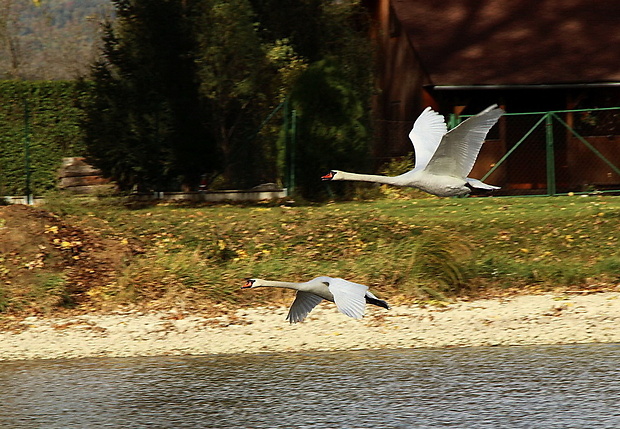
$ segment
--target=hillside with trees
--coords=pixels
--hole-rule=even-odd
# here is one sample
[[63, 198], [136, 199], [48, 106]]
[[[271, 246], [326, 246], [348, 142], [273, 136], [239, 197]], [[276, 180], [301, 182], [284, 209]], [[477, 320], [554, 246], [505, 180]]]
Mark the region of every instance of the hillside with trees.
[[89, 67], [96, 57], [101, 37], [101, 24], [112, 12], [112, 3], [108, 0], [0, 0], [0, 79], [45, 80], [73, 79], [88, 73]]

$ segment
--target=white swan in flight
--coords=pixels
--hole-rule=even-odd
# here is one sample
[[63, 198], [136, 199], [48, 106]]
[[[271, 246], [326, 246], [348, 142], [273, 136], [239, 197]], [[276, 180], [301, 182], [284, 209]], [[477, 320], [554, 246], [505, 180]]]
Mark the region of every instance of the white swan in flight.
[[334, 170], [321, 178], [324, 180], [342, 180], [374, 182], [399, 186], [415, 187], [433, 195], [444, 197], [467, 195], [472, 187], [490, 190], [499, 188], [468, 177], [488, 132], [504, 112], [498, 105], [492, 105], [478, 114], [467, 119], [448, 132], [442, 116], [428, 107], [418, 117], [409, 135], [415, 149], [415, 168], [398, 176], [387, 176], [352, 173]]
[[258, 279], [246, 279], [246, 283], [242, 288], [272, 287], [289, 288], [297, 291], [295, 299], [290, 307], [287, 319], [291, 324], [303, 321], [309, 312], [324, 299], [335, 303], [339, 311], [346, 315], [356, 319], [364, 317], [365, 305], [367, 303], [389, 309], [388, 302], [379, 299], [370, 292], [367, 286], [345, 280], [341, 278], [336, 278], [321, 276], [306, 282], [299, 283]]

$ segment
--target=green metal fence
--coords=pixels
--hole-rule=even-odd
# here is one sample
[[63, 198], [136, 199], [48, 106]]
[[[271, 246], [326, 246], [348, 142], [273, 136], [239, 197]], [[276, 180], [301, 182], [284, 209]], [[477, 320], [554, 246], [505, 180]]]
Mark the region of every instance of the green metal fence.
[[[502, 187], [496, 195], [554, 195], [566, 193], [620, 192], [620, 107], [607, 108], [567, 110], [505, 114], [489, 133], [470, 176]], [[468, 116], [453, 117], [449, 118], [449, 124], [456, 124]]]

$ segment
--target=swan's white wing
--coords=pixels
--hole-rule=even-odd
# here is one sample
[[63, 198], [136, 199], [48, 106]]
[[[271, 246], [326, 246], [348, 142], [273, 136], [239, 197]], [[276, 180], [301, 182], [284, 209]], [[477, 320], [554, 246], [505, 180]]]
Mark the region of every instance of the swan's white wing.
[[425, 169], [429, 173], [437, 175], [446, 175], [465, 179], [473, 167], [481, 147], [489, 130], [498, 120], [504, 111], [496, 105], [493, 105], [476, 115], [467, 119], [444, 135], [438, 148]]
[[365, 296], [368, 289], [367, 286], [355, 283], [339, 278], [331, 278], [328, 287], [334, 297], [334, 301], [339, 311], [348, 316], [357, 319], [364, 317], [365, 303], [366, 303]]
[[415, 154], [415, 169], [424, 169], [439, 145], [443, 136], [447, 133], [447, 128], [443, 116], [431, 109], [431, 107], [427, 107], [416, 120], [410, 133], [409, 137], [414, 146]]
[[291, 323], [295, 323], [303, 321], [309, 312], [324, 299], [319, 296], [309, 292], [297, 291], [295, 299], [290, 307], [288, 315], [286, 319]]

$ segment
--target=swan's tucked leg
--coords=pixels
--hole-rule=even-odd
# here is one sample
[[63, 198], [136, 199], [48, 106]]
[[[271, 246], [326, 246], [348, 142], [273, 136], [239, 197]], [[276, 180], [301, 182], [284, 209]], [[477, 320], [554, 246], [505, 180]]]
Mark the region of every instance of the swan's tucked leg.
[[477, 179], [470, 178], [466, 178], [467, 184], [472, 187], [475, 188], [481, 189], [492, 190], [500, 189], [500, 187], [487, 184]]

